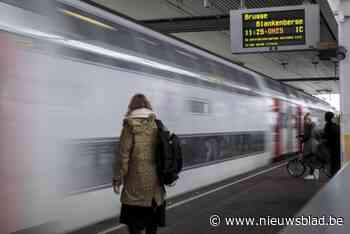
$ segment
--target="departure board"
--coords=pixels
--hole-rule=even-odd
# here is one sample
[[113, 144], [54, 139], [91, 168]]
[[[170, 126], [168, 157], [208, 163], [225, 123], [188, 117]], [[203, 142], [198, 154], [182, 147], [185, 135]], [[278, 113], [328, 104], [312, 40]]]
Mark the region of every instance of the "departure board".
[[230, 10], [230, 29], [231, 47], [232, 53], [238, 54], [243, 53], [251, 53], [289, 51], [312, 50], [316, 50], [320, 41], [320, 9], [318, 4], [305, 4], [296, 6], [288, 6], [264, 8]]
[[305, 9], [297, 9], [299, 10], [280, 11], [264, 12], [246, 13], [242, 14], [242, 36], [243, 48], [267, 47], [293, 45], [305, 45], [305, 32], [306, 28], [305, 23]]

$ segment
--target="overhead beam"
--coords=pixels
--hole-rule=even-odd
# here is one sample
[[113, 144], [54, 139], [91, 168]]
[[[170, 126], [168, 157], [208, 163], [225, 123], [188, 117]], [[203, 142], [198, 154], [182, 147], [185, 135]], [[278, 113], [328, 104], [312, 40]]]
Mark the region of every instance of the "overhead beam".
[[280, 79], [275, 79], [282, 82], [305, 82], [322, 81], [338, 81], [339, 79], [339, 77], [306, 77], [304, 78], [296, 78]]
[[218, 15], [216, 16], [210, 16], [190, 17], [178, 18], [162, 19], [148, 20], [142, 21], [143, 24], [157, 31], [164, 33], [173, 33], [190, 32], [213, 31], [220, 31], [229, 30], [230, 22], [229, 15]]

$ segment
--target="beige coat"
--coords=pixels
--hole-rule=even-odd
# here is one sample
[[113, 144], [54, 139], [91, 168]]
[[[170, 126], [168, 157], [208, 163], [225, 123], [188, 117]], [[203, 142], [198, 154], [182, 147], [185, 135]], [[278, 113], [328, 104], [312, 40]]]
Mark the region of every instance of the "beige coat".
[[316, 126], [314, 122], [310, 122], [312, 123], [305, 123], [304, 126], [304, 140], [303, 155], [307, 156], [311, 154], [315, 154], [316, 153], [319, 142], [315, 139], [317, 138]]
[[165, 193], [164, 187], [160, 186], [156, 171], [155, 156], [155, 151], [157, 136], [157, 127], [155, 121], [155, 116], [152, 111], [143, 108], [133, 111], [124, 122], [124, 124], [120, 139], [120, 157], [116, 159], [117, 165], [115, 171], [115, 178], [123, 187], [121, 195], [121, 203], [131, 205], [150, 207], [152, 203], [153, 198], [159, 206], [164, 201]]

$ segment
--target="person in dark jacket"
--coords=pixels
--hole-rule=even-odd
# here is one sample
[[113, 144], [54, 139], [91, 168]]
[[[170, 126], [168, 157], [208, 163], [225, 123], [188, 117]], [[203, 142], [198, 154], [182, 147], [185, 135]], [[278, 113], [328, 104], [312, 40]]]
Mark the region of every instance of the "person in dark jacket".
[[158, 129], [155, 120], [155, 115], [147, 98], [142, 94], [136, 94], [131, 101], [125, 118], [119, 146], [120, 152], [120, 156], [116, 161], [118, 166], [115, 167], [113, 183], [113, 188], [115, 192], [119, 194], [119, 188], [122, 184], [123, 188], [120, 199], [122, 204], [120, 216], [120, 222], [128, 226], [130, 234], [137, 234], [146, 228], [146, 234], [156, 234], [158, 226], [165, 226], [165, 188], [160, 184], [156, 169], [155, 154]]
[[[315, 149], [318, 143], [316, 139], [316, 126], [314, 122], [312, 121], [310, 113], [307, 113], [304, 117], [304, 134], [303, 141], [304, 145], [303, 150], [303, 155], [305, 159], [311, 159], [311, 157], [313, 157], [315, 153]], [[319, 171], [310, 166], [310, 170], [308, 175], [304, 177], [304, 179], [309, 180], [318, 179], [319, 177]]]
[[326, 112], [325, 115], [325, 120], [326, 122], [324, 130], [324, 137], [326, 141], [326, 144], [330, 151], [331, 155], [331, 174], [334, 175], [337, 173], [341, 166], [341, 162], [340, 143], [340, 129], [339, 125], [333, 122], [334, 113], [330, 112]]

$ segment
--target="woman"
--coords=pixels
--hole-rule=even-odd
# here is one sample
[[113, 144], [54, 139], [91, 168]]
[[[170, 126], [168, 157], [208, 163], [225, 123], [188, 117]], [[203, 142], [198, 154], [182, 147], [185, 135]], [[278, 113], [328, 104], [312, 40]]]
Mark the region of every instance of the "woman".
[[[303, 154], [304, 158], [311, 158], [316, 151], [317, 145], [318, 143], [316, 139], [315, 124], [311, 119], [310, 113], [307, 113], [304, 117], [304, 131], [303, 144], [304, 142]], [[318, 179], [319, 175], [319, 171], [314, 169], [315, 168], [310, 167], [309, 175], [305, 176], [304, 179]]]
[[115, 174], [113, 182], [114, 192], [119, 193], [119, 187], [123, 184], [123, 189], [121, 195], [121, 200], [122, 206], [120, 216], [120, 223], [127, 224], [130, 234], [134, 234], [141, 233], [142, 229], [146, 229], [146, 234], [155, 234], [158, 226], [165, 226], [165, 191], [164, 187], [160, 185], [156, 172], [155, 155], [155, 150], [157, 138], [157, 126], [155, 122], [155, 116], [150, 103], [143, 94], [137, 94], [132, 97], [129, 105], [120, 139], [120, 156], [116, 163], [119, 165], [120, 170], [115, 170]]

